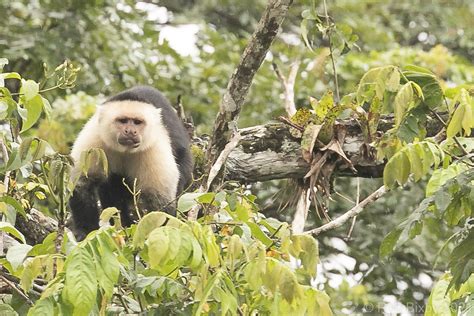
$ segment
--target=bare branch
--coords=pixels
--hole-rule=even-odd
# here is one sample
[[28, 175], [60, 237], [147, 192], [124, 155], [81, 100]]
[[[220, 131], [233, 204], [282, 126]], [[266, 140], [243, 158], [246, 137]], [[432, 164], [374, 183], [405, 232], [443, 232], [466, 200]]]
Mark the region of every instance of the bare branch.
[[291, 64], [289, 73], [287, 78], [284, 77], [280, 71], [276, 63], [272, 63], [273, 68], [282, 86], [284, 94], [285, 108], [287, 114], [291, 118], [296, 112], [296, 106], [294, 100], [294, 90], [296, 78], [300, 64], [298, 61]]
[[371, 194], [365, 199], [348, 211], [347, 212], [328, 223], [314, 229], [304, 232], [306, 234], [311, 234], [316, 236], [322, 233], [336, 228], [341, 226], [353, 217], [361, 213], [367, 205], [375, 201], [382, 196], [387, 192], [386, 186], [382, 186]]
[[232, 136], [232, 134], [236, 129], [236, 123], [254, 76], [262, 63], [266, 55], [271, 44], [275, 38], [293, 0], [269, 0], [267, 7], [263, 13], [258, 25], [244, 51], [239, 64], [231, 77], [226, 90], [221, 100], [219, 112], [215, 121], [214, 129], [212, 138], [208, 153], [208, 163], [209, 169], [214, 163], [218, 156]]
[[238, 144], [241, 139], [241, 136], [239, 132], [237, 132], [225, 147], [223, 151], [222, 151], [214, 164], [211, 168], [208, 178], [205, 191], [207, 192], [211, 186], [212, 183], [222, 168], [226, 161], [230, 153]]
[[0, 274], [0, 279], [5, 283], [14, 291], [20, 295], [26, 301], [28, 305], [32, 306], [33, 304], [33, 303], [29, 297], [24, 293], [18, 285], [12, 282], [1, 273]]

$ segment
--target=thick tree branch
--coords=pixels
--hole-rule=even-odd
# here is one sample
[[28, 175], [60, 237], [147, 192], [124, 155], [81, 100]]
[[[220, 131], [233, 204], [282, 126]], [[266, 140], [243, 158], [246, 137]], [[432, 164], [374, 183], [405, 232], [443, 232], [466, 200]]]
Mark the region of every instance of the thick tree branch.
[[[250, 182], [265, 181], [274, 179], [297, 178], [303, 178], [311, 167], [302, 157], [302, 151], [300, 145], [300, 140], [292, 136], [289, 127], [285, 124], [275, 122], [264, 125], [251, 127], [239, 130], [242, 138], [236, 148], [230, 152], [225, 165], [225, 179], [243, 182]], [[352, 163], [357, 172], [355, 173], [342, 161], [337, 165], [335, 173], [340, 176], [353, 176], [369, 178], [381, 177], [383, 173], [384, 162], [375, 160], [370, 152], [375, 150], [364, 139], [359, 123], [353, 119], [337, 121], [345, 130], [346, 134], [342, 148], [345, 154]], [[378, 130], [381, 134], [393, 127], [393, 117], [389, 116], [381, 119]], [[443, 128], [437, 120], [428, 119], [428, 136], [433, 136]]]
[[209, 167], [213, 165], [218, 156], [230, 139], [233, 133], [236, 129], [236, 123], [254, 76], [262, 63], [266, 55], [271, 44], [276, 36], [293, 0], [270, 0], [261, 18], [257, 27], [244, 51], [239, 64], [231, 77], [226, 90], [221, 100], [219, 112], [215, 121], [214, 129], [212, 138], [208, 153], [208, 161]]
[[47, 235], [52, 232], [57, 231], [58, 227], [57, 221], [51, 218], [46, 216], [42, 213], [35, 209], [31, 209], [26, 220], [23, 216], [18, 216], [15, 226], [23, 233], [25, 237], [28, 244], [33, 245], [37, 244], [42, 242]]

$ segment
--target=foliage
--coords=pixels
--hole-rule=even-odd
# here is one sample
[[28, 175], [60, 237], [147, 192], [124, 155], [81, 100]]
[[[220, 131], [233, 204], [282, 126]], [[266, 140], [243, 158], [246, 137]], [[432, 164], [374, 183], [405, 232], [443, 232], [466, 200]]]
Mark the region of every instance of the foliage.
[[[287, 226], [261, 216], [252, 196], [234, 190], [181, 197], [182, 212], [196, 203], [219, 210], [217, 218], [205, 218], [198, 224], [182, 221], [145, 228], [143, 221], [133, 228], [105, 227], [77, 246], [69, 235], [51, 234], [41, 245], [28, 245], [13, 223], [33, 207], [64, 221], [64, 204], [72, 188], [67, 175], [70, 162], [66, 156], [54, 154], [50, 146], [64, 154], [80, 128], [102, 96], [141, 82], [161, 88], [172, 101], [182, 94], [186, 111], [192, 112], [198, 133], [209, 132], [221, 96], [265, 1], [160, 1], [166, 8], [150, 3], [129, 1], [14, 1], [0, 3], [5, 18], [0, 23], [0, 54], [10, 60], [0, 78], [0, 118], [9, 124], [2, 131], [2, 142], [8, 154], [2, 165], [2, 175], [9, 175], [10, 184], [0, 188], [1, 230], [21, 243], [11, 248], [1, 263], [20, 279], [23, 288], [36, 304], [31, 313], [84, 313], [84, 309], [115, 312], [139, 311], [142, 307], [159, 312], [201, 311], [207, 313], [240, 307], [242, 311], [259, 310], [272, 312], [268, 303], [286, 313], [301, 301], [319, 303], [306, 309], [327, 306], [327, 295], [308, 287], [316, 256], [302, 256], [297, 245], [311, 245], [314, 240], [288, 236]], [[326, 289], [335, 313], [365, 312], [364, 307], [382, 303], [385, 296], [394, 294], [401, 303], [422, 302], [427, 289], [418, 282], [424, 272], [434, 279], [439, 271], [450, 270], [434, 287], [425, 307], [427, 315], [444, 315], [458, 311], [467, 313], [472, 307], [472, 187], [473, 117], [472, 84], [474, 80], [472, 26], [473, 5], [468, 1], [405, 2], [340, 0], [331, 2], [331, 18], [324, 17], [323, 2], [306, 1], [294, 3], [282, 33], [257, 74], [239, 123], [240, 127], [264, 123], [283, 114], [281, 88], [269, 63], [275, 62], [284, 74], [292, 61], [301, 62], [294, 98], [303, 120], [296, 123], [305, 127], [302, 145], [308, 159], [316, 142], [319, 149], [339, 141], [333, 127], [334, 119], [351, 117], [360, 123], [367, 144], [364, 148], [376, 147], [378, 160], [387, 162], [383, 182], [393, 190], [357, 218], [351, 241], [343, 240], [346, 247], [338, 248], [332, 244], [348, 234], [345, 228], [320, 237], [322, 260]], [[165, 28], [191, 23], [197, 25], [197, 53], [178, 54], [162, 36]], [[328, 214], [334, 217], [354, 205], [356, 180], [343, 179], [335, 184], [323, 183], [329, 189], [344, 193], [344, 200], [333, 195]], [[81, 67], [76, 94], [71, 94], [75, 66], [68, 63], [55, 71], [46, 70], [46, 79], [38, 83], [21, 77], [39, 78], [45, 71], [43, 64], [56, 65], [66, 57]], [[381, 138], [377, 132], [386, 114], [395, 116], [396, 125]], [[25, 299], [16, 292], [9, 301], [16, 311], [26, 313]], [[260, 196], [274, 195], [276, 185], [260, 184], [253, 186]], [[179, 240], [179, 247], [168, 247], [167, 252], [155, 246], [171, 239]], [[377, 181], [362, 181], [361, 196], [369, 194]], [[356, 258], [354, 269], [339, 268], [336, 263]], [[165, 10], [166, 19], [153, 18], [149, 7]], [[374, 255], [383, 235], [395, 227], [378, 250], [383, 260]], [[288, 263], [288, 256], [300, 256], [302, 267]], [[259, 262], [258, 278], [250, 276], [252, 262]], [[307, 226], [323, 223], [314, 212]], [[434, 136], [432, 126], [444, 126], [443, 133]], [[293, 299], [280, 286], [295, 290]], [[337, 286], [331, 283], [333, 277], [345, 280]], [[13, 312], [10, 306], [2, 304], [0, 311]], [[77, 304], [78, 293], [84, 296], [84, 305]], [[112, 209], [104, 214], [104, 223], [108, 215], [116, 216]], [[241, 248], [238, 258], [228, 253]], [[162, 213], [153, 213], [153, 217], [164, 219]], [[290, 251], [284, 241], [296, 248]], [[333, 258], [336, 252], [345, 259]], [[288, 212], [276, 214], [289, 218]], [[334, 56], [336, 70], [330, 64]], [[344, 159], [339, 152], [334, 159]], [[81, 275], [88, 266], [88, 275]]]
[[[15, 199], [23, 194], [18, 184], [12, 185], [2, 195], [2, 203], [12, 209], [1, 222], [0, 230], [19, 240], [0, 261], [5, 270], [1, 272], [19, 280], [22, 292], [33, 299], [28, 315], [47, 314], [64, 314], [79, 315], [112, 312], [136, 313], [145, 311], [158, 313], [189, 314], [227, 313], [231, 314], [261, 312], [276, 314], [286, 313], [331, 315], [328, 295], [311, 286], [311, 280], [315, 275], [318, 262], [318, 245], [315, 239], [307, 235], [292, 235], [287, 224], [266, 218], [258, 212], [254, 196], [237, 191], [201, 194], [191, 193], [183, 196], [178, 203], [178, 210], [183, 213], [198, 203], [219, 210], [213, 218], [203, 218], [201, 222], [183, 221], [160, 212], [150, 212], [129, 229], [121, 227], [118, 209], [105, 209], [101, 216], [102, 228], [92, 233], [78, 245], [70, 234], [65, 234], [66, 204], [72, 192], [73, 185], [70, 181], [71, 162], [67, 157], [54, 153], [48, 143], [38, 138], [27, 138], [15, 145], [15, 140], [9, 140], [4, 136], [4, 146], [9, 158], [3, 165], [3, 172], [19, 171], [23, 169], [31, 174], [31, 167], [41, 167], [41, 178], [27, 179], [18, 178], [17, 182], [27, 186], [37, 182], [53, 200], [56, 207], [52, 213], [58, 220], [59, 229], [45, 238], [41, 244], [29, 245], [22, 234], [14, 226], [16, 213], [25, 215], [24, 207]], [[1, 102], [6, 105], [3, 116], [22, 134], [37, 122], [45, 108], [38, 84], [15, 73], [1, 73], [2, 79], [22, 81], [18, 102], [6, 87], [1, 87]], [[55, 70], [64, 75], [58, 77], [58, 87], [66, 81], [70, 85], [74, 83], [69, 78], [78, 70], [67, 63]], [[41, 107], [30, 107], [29, 102], [36, 98]], [[46, 283], [38, 292], [38, 277]], [[94, 158], [84, 157], [84, 164], [91, 163]], [[12, 297], [10, 303], [15, 308], [16, 304]], [[13, 115], [22, 111], [22, 115]]]

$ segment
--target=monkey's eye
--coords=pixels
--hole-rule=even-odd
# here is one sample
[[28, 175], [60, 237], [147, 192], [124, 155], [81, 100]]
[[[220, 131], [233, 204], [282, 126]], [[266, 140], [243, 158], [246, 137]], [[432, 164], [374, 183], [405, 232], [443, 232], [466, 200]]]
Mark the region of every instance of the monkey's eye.
[[135, 125], [140, 125], [144, 123], [143, 120], [138, 119], [134, 119], [133, 121]]
[[126, 124], [128, 121], [128, 119], [126, 118], [117, 118], [116, 121], [122, 124]]

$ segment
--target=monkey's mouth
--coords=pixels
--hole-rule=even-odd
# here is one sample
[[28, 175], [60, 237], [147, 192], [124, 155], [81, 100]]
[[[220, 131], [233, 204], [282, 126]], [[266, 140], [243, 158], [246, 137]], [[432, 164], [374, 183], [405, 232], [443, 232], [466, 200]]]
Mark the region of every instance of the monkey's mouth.
[[130, 138], [120, 138], [119, 137], [118, 142], [120, 145], [132, 148], [137, 148], [140, 146], [140, 142], [138, 139]]

